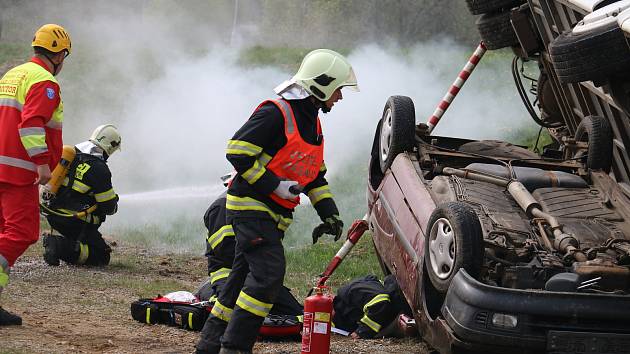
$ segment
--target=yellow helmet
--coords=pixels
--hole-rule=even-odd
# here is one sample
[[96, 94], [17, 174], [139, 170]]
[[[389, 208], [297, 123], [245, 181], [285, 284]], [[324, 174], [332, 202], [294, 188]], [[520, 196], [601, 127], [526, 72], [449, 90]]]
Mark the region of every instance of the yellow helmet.
[[71, 41], [70, 37], [63, 27], [55, 24], [46, 24], [37, 30], [33, 38], [32, 45], [34, 47], [41, 47], [51, 52], [58, 53], [64, 50], [69, 54], [71, 53]]
[[341, 87], [348, 87], [358, 92], [358, 83], [352, 67], [345, 57], [334, 51], [326, 49], [316, 49], [305, 56], [298, 71], [293, 78], [293, 81], [302, 87], [311, 94], [321, 101], [325, 101], [329, 99], [336, 90]]

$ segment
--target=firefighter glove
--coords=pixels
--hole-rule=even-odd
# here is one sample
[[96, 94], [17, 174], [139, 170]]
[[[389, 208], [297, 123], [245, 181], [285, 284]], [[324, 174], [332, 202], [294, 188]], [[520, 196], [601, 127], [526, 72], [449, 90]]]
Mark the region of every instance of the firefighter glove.
[[279, 185], [274, 191], [275, 194], [284, 199], [292, 199], [297, 198], [299, 194], [301, 189], [298, 182], [289, 180], [290, 181], [280, 181]]
[[325, 234], [333, 235], [335, 241], [339, 240], [343, 231], [343, 222], [338, 215], [333, 215], [324, 219], [323, 222], [314, 229], [312, 234], [313, 244], [315, 244], [320, 237]]

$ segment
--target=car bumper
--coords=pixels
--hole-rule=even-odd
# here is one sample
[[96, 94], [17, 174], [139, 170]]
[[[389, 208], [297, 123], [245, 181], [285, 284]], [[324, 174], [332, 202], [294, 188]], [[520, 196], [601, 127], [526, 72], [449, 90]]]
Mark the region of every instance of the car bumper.
[[[523, 351], [565, 353], [577, 352], [584, 353], [630, 353], [630, 301], [630, 296], [602, 294], [566, 293], [531, 290], [509, 289], [486, 285], [477, 281], [461, 269], [453, 279], [442, 308], [442, 313], [458, 342], [470, 347], [491, 343], [494, 348], [511, 348], [511, 352]], [[496, 315], [497, 319], [509, 317], [517, 320], [514, 327], [497, 325], [493, 320]]]

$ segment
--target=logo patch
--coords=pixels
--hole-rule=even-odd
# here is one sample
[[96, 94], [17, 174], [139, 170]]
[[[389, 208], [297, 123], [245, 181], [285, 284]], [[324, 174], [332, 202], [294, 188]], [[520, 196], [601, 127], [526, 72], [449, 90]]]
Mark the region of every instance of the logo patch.
[[46, 90], [46, 94], [48, 98], [52, 100], [55, 96], [55, 90], [51, 88], [47, 88]]

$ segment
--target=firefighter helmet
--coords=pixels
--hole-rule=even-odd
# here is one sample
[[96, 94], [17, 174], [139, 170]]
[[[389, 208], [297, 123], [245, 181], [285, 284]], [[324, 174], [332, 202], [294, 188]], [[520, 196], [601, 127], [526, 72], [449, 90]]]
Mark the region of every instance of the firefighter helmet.
[[346, 86], [358, 91], [358, 83], [352, 67], [345, 57], [334, 51], [326, 49], [316, 49], [305, 56], [301, 64], [299, 69], [292, 80], [321, 101], [327, 101], [338, 88]]
[[63, 27], [55, 24], [46, 24], [37, 30], [33, 38], [32, 45], [34, 47], [41, 47], [53, 53], [58, 53], [65, 50], [69, 55], [71, 52], [71, 41], [70, 37]]
[[105, 124], [97, 127], [93, 132], [89, 140], [97, 146], [104, 150], [105, 153], [110, 156], [121, 147], [121, 137], [117, 129], [114, 125], [109, 124]]

